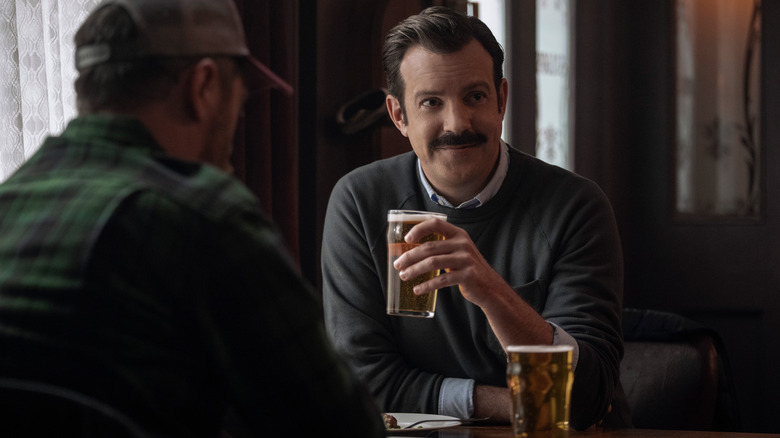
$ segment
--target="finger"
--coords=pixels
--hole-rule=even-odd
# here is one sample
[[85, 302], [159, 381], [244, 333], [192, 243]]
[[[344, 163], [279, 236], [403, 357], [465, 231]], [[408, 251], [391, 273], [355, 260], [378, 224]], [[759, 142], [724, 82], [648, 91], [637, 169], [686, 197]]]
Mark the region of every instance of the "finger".
[[[408, 268], [428, 258], [450, 254], [454, 251], [453, 241], [441, 240], [437, 241], [432, 241], [424, 242], [414, 247], [409, 249], [399, 256], [394, 262], [393, 266], [400, 271]], [[423, 265], [423, 272], [427, 272], [435, 268], [441, 269], [447, 267], [443, 265], [435, 266], [431, 264]], [[437, 260], [436, 263], [443, 263], [443, 260]]]
[[445, 267], [441, 269], [438, 276], [419, 285], [414, 288], [414, 293], [418, 295], [428, 293], [434, 290], [452, 286], [458, 286], [458, 291], [468, 300], [473, 302], [469, 292], [463, 287], [467, 284], [479, 288], [473, 284], [475, 270], [463, 264], [466, 260], [454, 254], [448, 254], [437, 257], [438, 261], [430, 265], [426, 265], [420, 263], [412, 265], [401, 271], [402, 278], [406, 280], [411, 280], [432, 270], [427, 266]]
[[423, 251], [412, 252], [421, 248], [419, 247], [409, 251], [396, 261], [396, 269], [399, 269], [399, 274], [402, 280], [408, 281], [426, 273], [434, 271], [439, 271], [445, 267], [444, 262], [440, 256], [426, 256]]
[[451, 279], [443, 269], [440, 274], [432, 279], [415, 286], [413, 292], [417, 295], [423, 295], [432, 292], [436, 290], [445, 288], [449, 286], [452, 286]]
[[417, 242], [424, 237], [434, 233], [441, 235], [447, 238], [452, 234], [452, 229], [454, 226], [439, 218], [430, 218], [414, 226], [405, 237], [405, 241], [408, 243], [413, 243]]

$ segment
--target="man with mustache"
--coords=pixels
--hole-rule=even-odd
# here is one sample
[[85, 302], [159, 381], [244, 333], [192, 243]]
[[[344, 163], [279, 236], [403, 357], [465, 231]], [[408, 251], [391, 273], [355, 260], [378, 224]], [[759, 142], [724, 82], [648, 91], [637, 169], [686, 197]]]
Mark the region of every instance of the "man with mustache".
[[[509, 84], [502, 73], [503, 51], [487, 27], [480, 20], [443, 7], [432, 7], [399, 23], [386, 37], [383, 57], [389, 92], [386, 103], [395, 126], [411, 141], [411, 152], [363, 166], [342, 178], [333, 190], [326, 215], [322, 259], [326, 325], [332, 340], [370, 387], [383, 410], [393, 412], [420, 412], [466, 417], [490, 416], [495, 422], [509, 422], [510, 402], [506, 384], [506, 346], [516, 344], [569, 344], [574, 346], [575, 375], [570, 424], [580, 430], [602, 422], [624, 426], [630, 424], [618, 377], [623, 348], [621, 334], [622, 268], [621, 247], [612, 209], [603, 192], [593, 182], [515, 150], [501, 140]], [[386, 213], [392, 208], [444, 212], [449, 220], [430, 219], [414, 227], [405, 238], [410, 244], [433, 232], [446, 236], [444, 241], [426, 243], [402, 255], [394, 265], [404, 280], [432, 270], [442, 270], [441, 275], [415, 288], [417, 294], [440, 290], [434, 319], [403, 318], [384, 314], [387, 279]]]

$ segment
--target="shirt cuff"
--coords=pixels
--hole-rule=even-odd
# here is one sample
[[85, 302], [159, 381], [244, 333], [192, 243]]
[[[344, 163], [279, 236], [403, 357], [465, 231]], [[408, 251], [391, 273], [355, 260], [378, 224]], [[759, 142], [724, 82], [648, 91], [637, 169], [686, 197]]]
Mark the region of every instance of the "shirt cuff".
[[444, 378], [440, 390], [438, 411], [439, 415], [445, 415], [460, 418], [471, 418], [474, 411], [473, 401], [474, 379]]
[[579, 355], [579, 347], [577, 342], [575, 338], [570, 335], [564, 330], [555, 324], [550, 322], [547, 322], [553, 327], [554, 333], [553, 345], [570, 345], [573, 347], [572, 356], [572, 372], [576, 369], [577, 364]]

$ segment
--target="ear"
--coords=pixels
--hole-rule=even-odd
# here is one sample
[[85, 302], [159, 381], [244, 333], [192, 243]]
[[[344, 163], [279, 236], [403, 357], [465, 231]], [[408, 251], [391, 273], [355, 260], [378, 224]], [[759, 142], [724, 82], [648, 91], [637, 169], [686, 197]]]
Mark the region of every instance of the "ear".
[[498, 96], [500, 104], [500, 114], [503, 120], [506, 114], [506, 107], [508, 96], [508, 82], [506, 78], [503, 78], [499, 88], [499, 94]]
[[210, 58], [205, 58], [201, 60], [192, 68], [188, 82], [186, 92], [192, 115], [198, 123], [199, 122], [211, 118], [215, 112], [219, 110], [220, 97], [219, 72], [216, 62]]
[[403, 113], [400, 101], [394, 96], [390, 94], [387, 94], [386, 99], [386, 103], [389, 115], [394, 124], [405, 137], [408, 137], [407, 132], [407, 128], [406, 124], [403, 119]]

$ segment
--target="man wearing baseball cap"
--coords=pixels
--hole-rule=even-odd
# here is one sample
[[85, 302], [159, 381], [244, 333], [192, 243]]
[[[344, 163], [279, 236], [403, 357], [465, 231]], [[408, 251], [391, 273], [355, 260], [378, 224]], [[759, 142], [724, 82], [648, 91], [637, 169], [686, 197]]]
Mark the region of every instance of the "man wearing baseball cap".
[[[51, 137], [0, 189], [0, 432], [41, 430], [55, 436], [101, 436], [98, 411], [145, 437], [218, 437], [226, 411], [232, 411], [255, 436], [306, 436], [313, 431], [325, 436], [383, 437], [385, 427], [373, 401], [328, 342], [323, 326], [320, 299], [298, 274], [280, 238], [251, 193], [229, 173], [232, 138], [245, 96], [254, 90], [273, 86], [290, 95], [292, 87], [250, 55], [233, 0], [106, 0], [94, 9], [76, 34], [77, 100], [79, 114], [59, 136]], [[49, 421], [54, 413], [34, 407], [44, 397], [75, 401], [94, 409], [87, 420], [76, 414], [57, 426]], [[71, 435], [62, 428], [82, 428]]]

